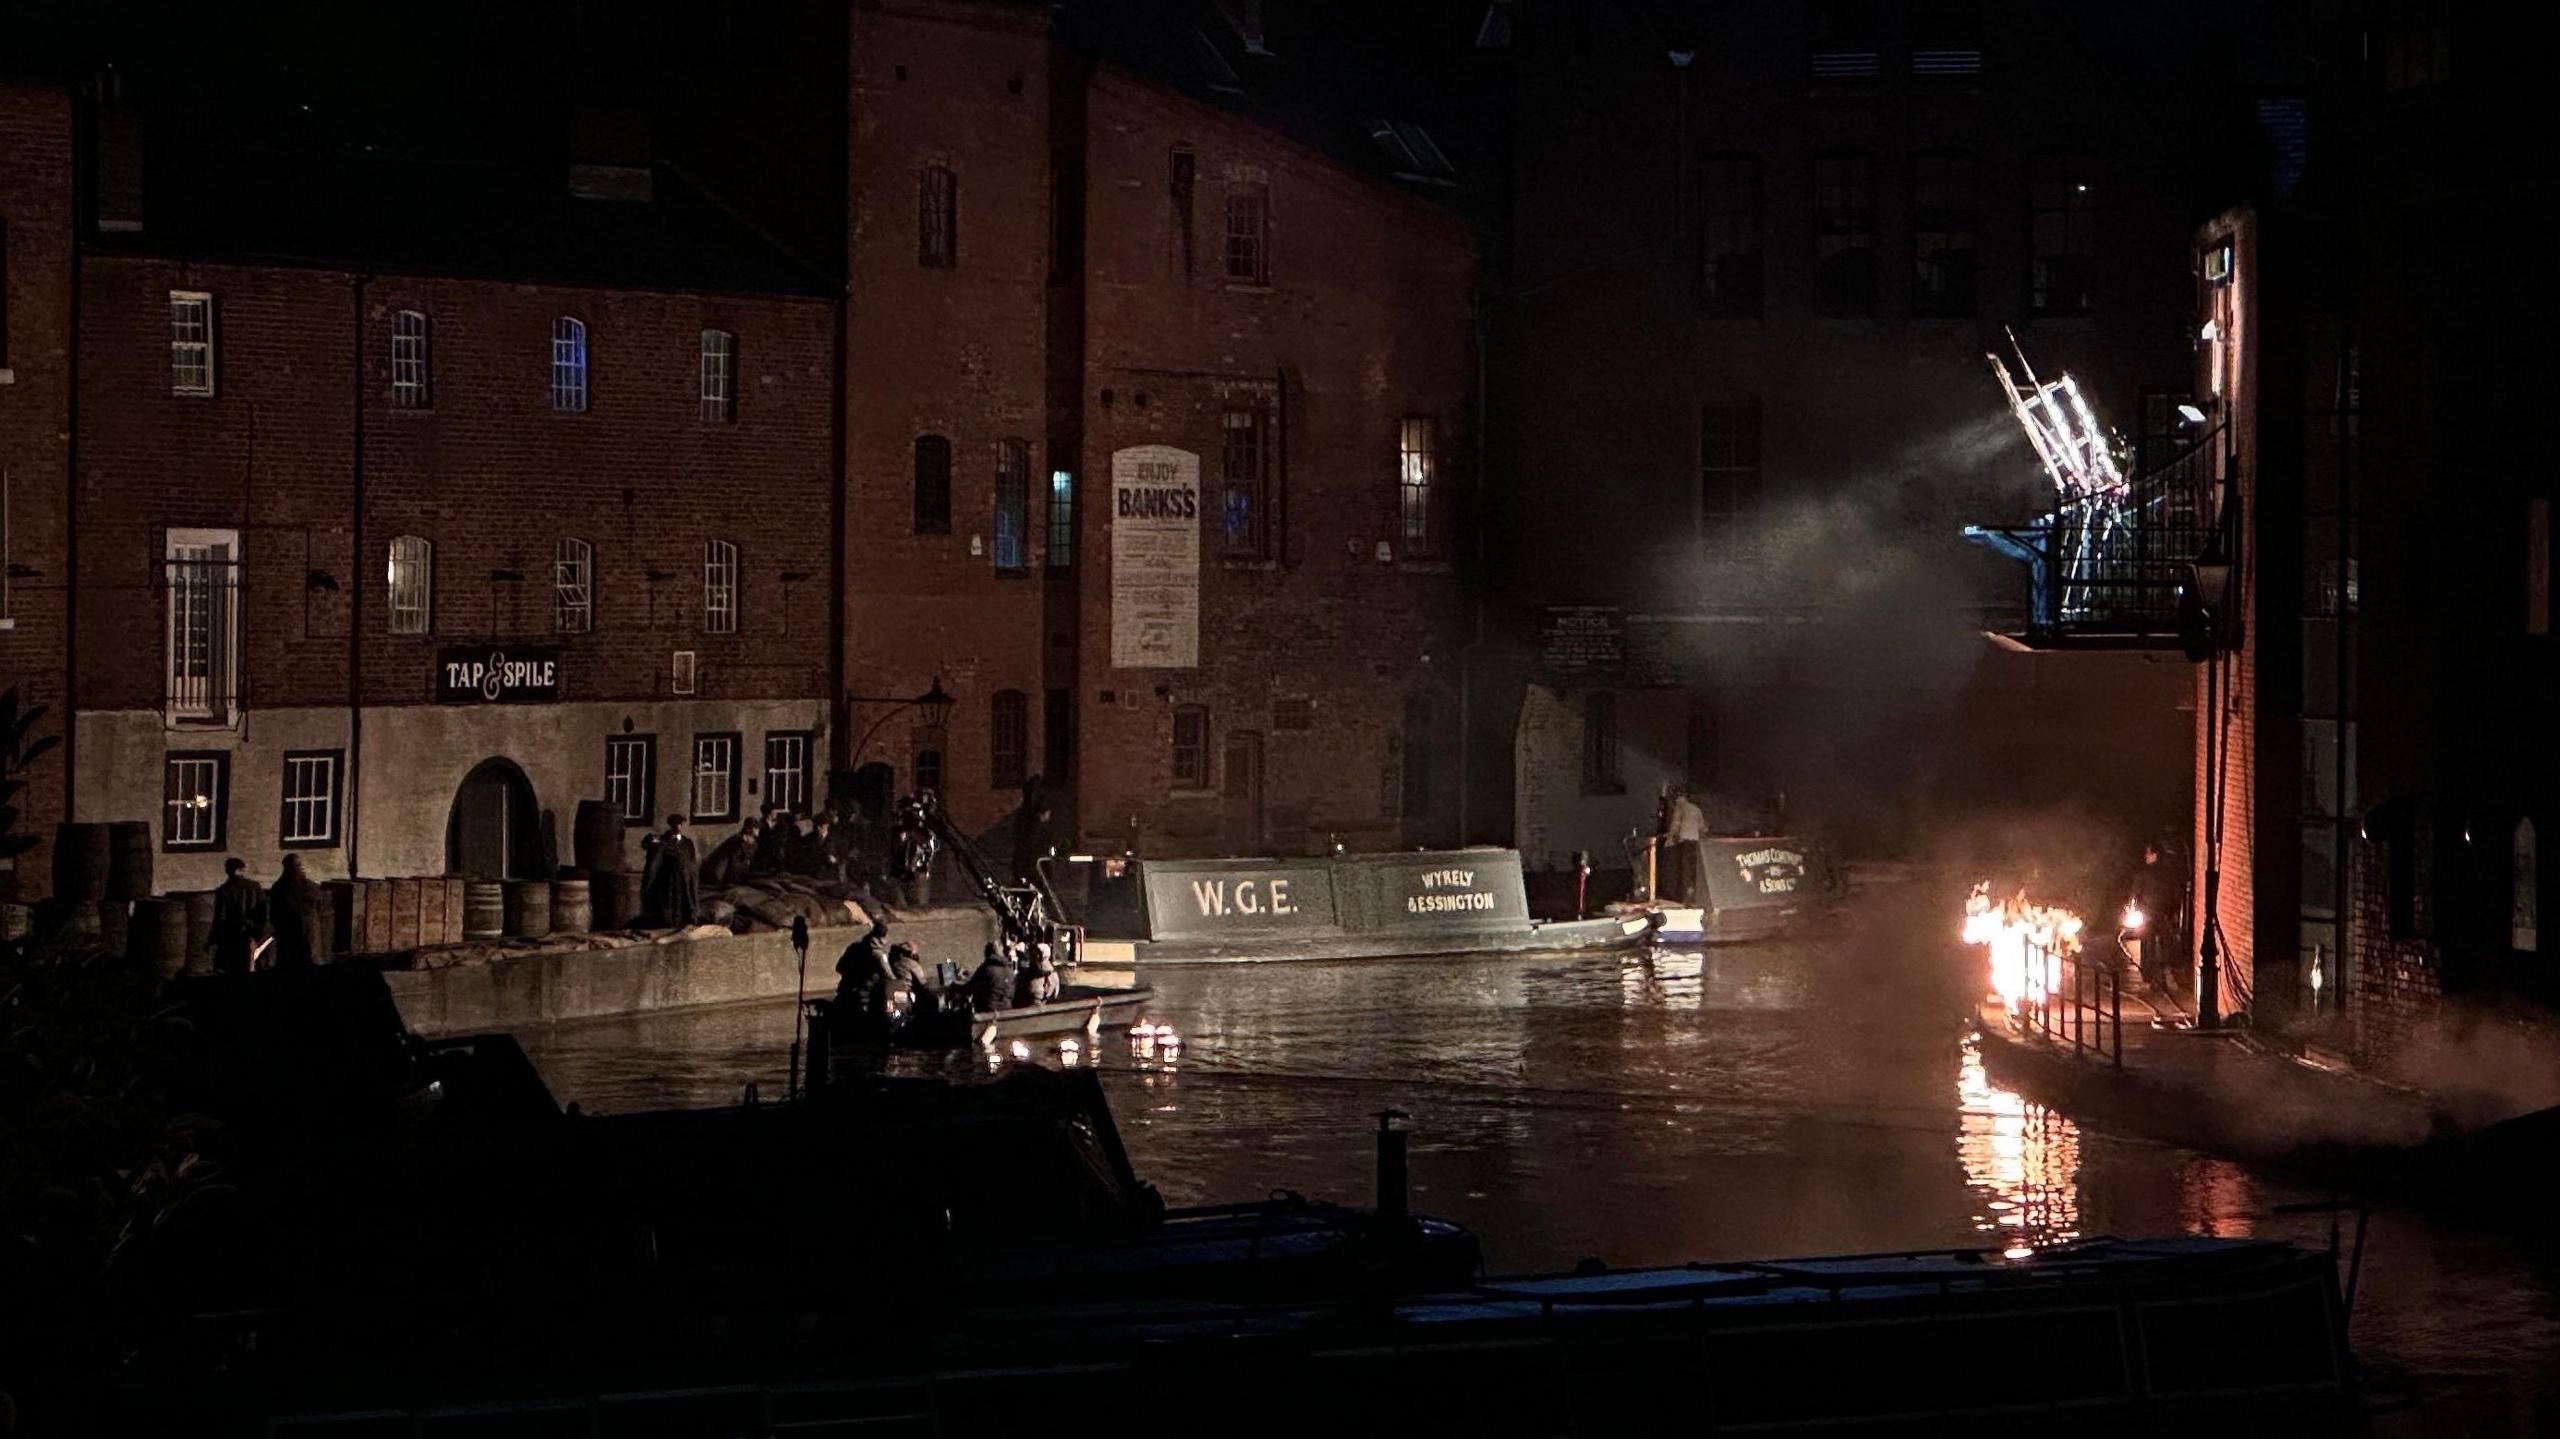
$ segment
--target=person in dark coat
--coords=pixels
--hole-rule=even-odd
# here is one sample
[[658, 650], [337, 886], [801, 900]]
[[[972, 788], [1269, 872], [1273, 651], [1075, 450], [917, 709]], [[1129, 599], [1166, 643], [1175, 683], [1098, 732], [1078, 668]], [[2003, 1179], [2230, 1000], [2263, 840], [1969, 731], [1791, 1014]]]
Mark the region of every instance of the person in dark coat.
[[1040, 884], [1039, 861], [1049, 854], [1054, 844], [1051, 827], [1051, 808], [1045, 799], [1035, 798], [1016, 816], [1012, 849], [1012, 866], [1017, 884]]
[[795, 873], [818, 880], [833, 880], [839, 878], [833, 854], [832, 823], [828, 813], [821, 812], [813, 818], [809, 829], [798, 837], [790, 867]]
[[701, 870], [701, 883], [704, 889], [721, 890], [743, 882], [757, 870], [762, 848], [762, 828], [758, 820], [748, 819], [738, 832], [714, 848], [704, 861]]
[[664, 913], [671, 928], [693, 924], [699, 905], [700, 856], [692, 840], [684, 831], [685, 820], [681, 814], [670, 814], [661, 845], [671, 858], [666, 873], [667, 892]]
[[245, 875], [245, 862], [233, 856], [225, 860], [226, 879], [214, 892], [214, 914], [210, 937], [216, 973], [241, 974], [249, 973], [257, 942], [268, 930], [267, 893]]
[[970, 979], [970, 998], [974, 1009], [980, 1013], [994, 1013], [1013, 1007], [1018, 974], [1013, 962], [995, 943], [988, 943], [981, 964]]
[[299, 855], [287, 855], [283, 862], [279, 878], [267, 893], [267, 904], [274, 933], [273, 968], [289, 968], [328, 963], [333, 956], [326, 899], [319, 886], [307, 876]]
[[791, 842], [795, 833], [793, 817], [790, 812], [778, 806], [768, 806], [763, 810], [757, 847], [748, 873], [759, 876], [780, 872], [786, 868], [790, 857]]

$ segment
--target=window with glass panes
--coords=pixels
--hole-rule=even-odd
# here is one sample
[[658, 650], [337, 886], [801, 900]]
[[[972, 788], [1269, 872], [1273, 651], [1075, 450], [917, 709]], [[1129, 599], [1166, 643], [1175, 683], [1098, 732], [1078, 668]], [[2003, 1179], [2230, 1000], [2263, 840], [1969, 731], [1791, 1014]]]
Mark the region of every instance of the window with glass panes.
[[1751, 317], [1760, 314], [1762, 298], [1762, 181], [1760, 160], [1746, 155], [1707, 159], [1702, 170], [1702, 301], [1708, 314], [1729, 317]]
[[1957, 316], [1972, 314], [1976, 304], [1975, 236], [1978, 216], [1976, 158], [1964, 152], [1936, 152], [1917, 155], [1913, 160], [1913, 225], [1914, 259], [1912, 305], [1915, 314]]
[[391, 335], [391, 400], [396, 409], [421, 409], [430, 408], [428, 322], [424, 312], [402, 309], [393, 316]]
[[706, 422], [723, 423], [735, 418], [735, 342], [733, 333], [718, 329], [706, 329], [700, 332], [699, 375], [700, 417]]
[[725, 820], [737, 817], [740, 738], [736, 732], [696, 734], [693, 744], [691, 815], [696, 820]]
[[1027, 696], [1018, 690], [1002, 690], [992, 696], [990, 710], [990, 785], [998, 790], [1021, 787], [1027, 775], [1028, 739]]
[[994, 509], [993, 564], [997, 570], [1016, 571], [1028, 567], [1029, 496], [1028, 491], [1029, 453], [1026, 441], [1010, 438], [999, 441], [994, 488]]
[[1748, 522], [1759, 507], [1761, 492], [1760, 439], [1760, 409], [1756, 401], [1740, 404], [1702, 407], [1700, 431], [1700, 537], [1711, 549], [1728, 554], [1743, 541]]
[[1072, 566], [1075, 541], [1074, 528], [1074, 483], [1071, 471], [1054, 469], [1049, 481], [1045, 561], [1047, 568], [1062, 569]]
[[1437, 463], [1436, 423], [1432, 418], [1408, 416], [1402, 420], [1399, 447], [1400, 495], [1403, 550], [1412, 557], [1428, 557], [1437, 553], [1439, 546], [1438, 524], [1435, 516]]
[[812, 733], [807, 731], [767, 732], [764, 742], [764, 779], [763, 804], [798, 814], [811, 813]]
[[588, 633], [592, 630], [594, 601], [592, 548], [586, 541], [572, 537], [565, 537], [558, 541], [555, 551], [555, 631], [566, 634]]
[[237, 530], [171, 529], [165, 540], [164, 581], [166, 597], [165, 691], [171, 716], [197, 720], [223, 720], [229, 716], [236, 687], [238, 632], [238, 569], [241, 552]]
[[704, 556], [704, 628], [706, 633], [721, 634], [735, 633], [738, 626], [738, 561], [736, 547], [730, 542], [714, 539], [706, 542]]
[[1180, 706], [1172, 713], [1171, 756], [1171, 786], [1178, 790], [1206, 790], [1210, 783], [1208, 755], [1209, 735], [1209, 711], [1203, 706]]
[[1262, 285], [1269, 283], [1268, 237], [1269, 217], [1268, 187], [1251, 183], [1231, 189], [1226, 196], [1224, 248], [1224, 274], [1232, 282]]
[[920, 265], [932, 268], [949, 268], [956, 264], [956, 174], [945, 166], [929, 166], [920, 172], [918, 248]]
[[620, 813], [626, 825], [652, 825], [655, 817], [654, 767], [655, 759], [655, 736], [651, 734], [609, 735], [605, 745], [605, 797]]
[[170, 850], [220, 849], [224, 843], [229, 759], [224, 752], [184, 752], [167, 754], [164, 763], [164, 795], [163, 848]]
[[171, 390], [175, 395], [205, 397], [215, 394], [215, 375], [213, 297], [207, 292], [170, 291], [170, 318]]
[[389, 632], [396, 635], [426, 635], [431, 629], [433, 544], [422, 536], [399, 536], [390, 542], [388, 558], [388, 614]]
[[1222, 418], [1221, 455], [1221, 514], [1224, 552], [1238, 556], [1261, 556], [1268, 552], [1266, 413], [1258, 408], [1225, 411]]
[[551, 349], [551, 399], [554, 412], [584, 413], [589, 401], [588, 332], [583, 322], [575, 317], [562, 316], [555, 320]]
[[339, 797], [343, 758], [342, 751], [288, 751], [282, 756], [280, 842], [284, 846], [329, 846], [338, 843]]
[[1875, 256], [1876, 230], [1872, 157], [1859, 152], [1822, 155], [1814, 161], [1814, 216], [1816, 307], [1822, 315], [1862, 316], [1874, 313], [1877, 287]]
[[2032, 308], [2039, 313], [2076, 313], [2091, 309], [2094, 284], [2094, 214], [2090, 162], [2084, 157], [2048, 156], [2030, 161], [2030, 271]]

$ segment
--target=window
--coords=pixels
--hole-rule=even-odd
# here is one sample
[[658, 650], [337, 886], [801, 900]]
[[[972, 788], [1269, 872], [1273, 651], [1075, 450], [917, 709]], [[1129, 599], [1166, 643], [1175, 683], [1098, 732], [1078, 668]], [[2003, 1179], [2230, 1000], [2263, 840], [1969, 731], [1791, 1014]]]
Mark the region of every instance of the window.
[[551, 380], [552, 408], [560, 413], [585, 413], [589, 404], [588, 339], [586, 326], [577, 318], [564, 316], [555, 321], [552, 339]]
[[1967, 153], [1931, 153], [1913, 157], [1914, 266], [1912, 307], [1915, 314], [1948, 316], [1969, 315], [1976, 309], [1975, 233], [1977, 224], [1976, 160]]
[[939, 794], [943, 787], [943, 755], [938, 738], [929, 740], [919, 737], [917, 748], [913, 751], [912, 770], [914, 788], [917, 793]]
[[1702, 299], [1708, 314], [1729, 317], [1756, 317], [1762, 309], [1762, 185], [1760, 161], [1751, 157], [1729, 157], [1706, 160], [1702, 175]]
[[1028, 522], [1028, 446], [1021, 439], [1003, 439], [998, 443], [994, 493], [993, 563], [1000, 571], [1019, 571], [1027, 568]]
[[736, 547], [728, 541], [713, 539], [704, 544], [704, 631], [713, 634], [734, 634], [738, 626], [738, 562]]
[[565, 634], [589, 633], [593, 626], [593, 555], [588, 542], [575, 538], [562, 538], [555, 548], [555, 631]]
[[1822, 315], [1863, 316], [1873, 314], [1876, 302], [1876, 229], [1871, 158], [1863, 154], [1831, 154], [1815, 159], [1814, 213], [1816, 308]]
[[429, 369], [429, 338], [427, 317], [419, 310], [400, 310], [393, 315], [391, 331], [391, 399], [394, 408], [418, 410], [430, 408]]
[[1813, 43], [1809, 59], [1810, 76], [1816, 83], [1855, 84], [1875, 81], [1881, 74], [1881, 18], [1877, 0], [1831, 0], [1816, 11]]
[[1585, 794], [1617, 794], [1625, 792], [1619, 767], [1618, 698], [1614, 691], [1596, 690], [1585, 694], [1583, 709], [1583, 789]]
[[627, 825], [653, 825], [655, 817], [655, 736], [651, 734], [609, 735], [605, 745], [605, 799], [616, 807]]
[[699, 371], [700, 418], [705, 422], [728, 423], [735, 419], [734, 335], [720, 329], [706, 329], [700, 332]]
[[1437, 460], [1436, 449], [1436, 422], [1428, 417], [1408, 417], [1402, 421], [1399, 447], [1402, 544], [1407, 555], [1426, 558], [1438, 553], [1440, 538], [1435, 516]]
[[1172, 789], [1200, 791], [1210, 788], [1209, 763], [1209, 720], [1207, 708], [1199, 706], [1184, 706], [1174, 709], [1172, 717]]
[[1743, 545], [1745, 527], [1758, 510], [1761, 496], [1760, 443], [1761, 415], [1757, 402], [1736, 405], [1708, 406], [1701, 410], [1700, 449], [1700, 539], [1713, 549], [1729, 554]]
[[1168, 191], [1173, 213], [1173, 241], [1180, 271], [1186, 282], [1192, 277], [1194, 269], [1194, 202], [1196, 187], [1196, 155], [1189, 147], [1177, 146], [1170, 150], [1168, 160]]
[[1223, 417], [1221, 453], [1223, 542], [1224, 552], [1232, 556], [1262, 557], [1268, 551], [1266, 413], [1258, 409], [1226, 411]]
[[1026, 780], [1028, 755], [1027, 698], [1021, 691], [1004, 690], [996, 693], [991, 700], [990, 783], [996, 789], [1018, 789]]
[[343, 750], [289, 751], [282, 756], [282, 781], [280, 843], [286, 847], [331, 847], [339, 843], [340, 781], [343, 770]]
[[764, 743], [764, 805], [780, 807], [796, 815], [811, 813], [811, 763], [813, 735], [807, 731], [767, 732]]
[[1231, 282], [1259, 285], [1269, 284], [1268, 255], [1268, 187], [1259, 184], [1241, 186], [1229, 192], [1226, 200], [1224, 262], [1224, 273]]
[[697, 652], [692, 650], [678, 650], [671, 652], [670, 675], [670, 692], [675, 695], [688, 696], [696, 693], [698, 673]]
[[213, 297], [205, 292], [171, 291], [171, 390], [175, 396], [212, 396], [215, 392], [215, 343]]
[[225, 845], [229, 758], [227, 752], [169, 752], [164, 763], [164, 850], [218, 850]]
[[240, 545], [237, 531], [171, 529], [167, 535], [164, 566], [167, 599], [166, 666], [168, 707], [173, 717], [220, 720], [229, 718], [236, 690], [237, 598]]
[[928, 166], [919, 175], [919, 265], [931, 268], [950, 268], [956, 264], [956, 175], [946, 166]]
[[941, 436], [931, 434], [918, 437], [913, 446], [914, 512], [914, 532], [920, 534], [950, 534], [950, 488], [951, 452], [949, 440]]
[[1072, 473], [1064, 469], [1052, 471], [1049, 488], [1045, 561], [1049, 569], [1066, 569], [1072, 565], [1075, 545], [1074, 514], [1074, 485]]
[[1915, 0], [1910, 11], [1910, 70], [1915, 80], [1945, 84], [1961, 84], [1979, 79], [1983, 63], [1981, 18], [1978, 0]]
[[2031, 162], [2031, 301], [2034, 312], [2048, 314], [2084, 312], [2091, 308], [2094, 276], [2094, 224], [2089, 161], [2076, 157], [2040, 157]]
[[2385, 0], [2373, 21], [2379, 34], [2368, 39], [2383, 90], [2393, 92], [2444, 82], [2450, 75], [2451, 0]]
[[693, 742], [691, 817], [698, 821], [730, 820], [736, 818], [740, 738], [736, 732], [697, 734]]
[[408, 534], [391, 540], [388, 554], [389, 632], [395, 635], [426, 635], [431, 629], [432, 564], [432, 542], [422, 537]]

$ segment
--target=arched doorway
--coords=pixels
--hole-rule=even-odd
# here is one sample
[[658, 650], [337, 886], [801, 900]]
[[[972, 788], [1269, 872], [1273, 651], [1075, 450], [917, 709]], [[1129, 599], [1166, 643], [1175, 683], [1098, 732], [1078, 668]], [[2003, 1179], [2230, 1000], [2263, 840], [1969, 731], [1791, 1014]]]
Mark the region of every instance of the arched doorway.
[[481, 879], [538, 878], [546, 872], [539, 812], [531, 784], [517, 764], [499, 757], [483, 760], [465, 777], [455, 795], [449, 820], [446, 845], [448, 873]]

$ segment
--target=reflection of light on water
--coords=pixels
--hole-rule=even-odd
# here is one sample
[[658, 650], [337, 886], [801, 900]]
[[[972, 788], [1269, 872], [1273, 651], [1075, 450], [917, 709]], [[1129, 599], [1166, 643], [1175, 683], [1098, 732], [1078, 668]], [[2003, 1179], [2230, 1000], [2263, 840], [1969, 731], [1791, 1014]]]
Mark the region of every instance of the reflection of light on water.
[[1695, 1006], [1702, 1000], [1706, 958], [1702, 953], [1649, 948], [1619, 967], [1622, 1001], [1631, 1006]]
[[1974, 1224], [1978, 1232], [2000, 1236], [2006, 1257], [2023, 1258], [2039, 1249], [2079, 1238], [2079, 1131], [2073, 1120], [1991, 1083], [1984, 1068], [1978, 1038], [1969, 1036], [1963, 1044], [1959, 1072], [1959, 1156], [1969, 1184], [1985, 1197]]
[[1177, 1066], [1181, 1057], [1182, 1039], [1171, 1025], [1142, 1019], [1129, 1030], [1130, 1060], [1144, 1072], [1159, 1069], [1170, 1070]]

